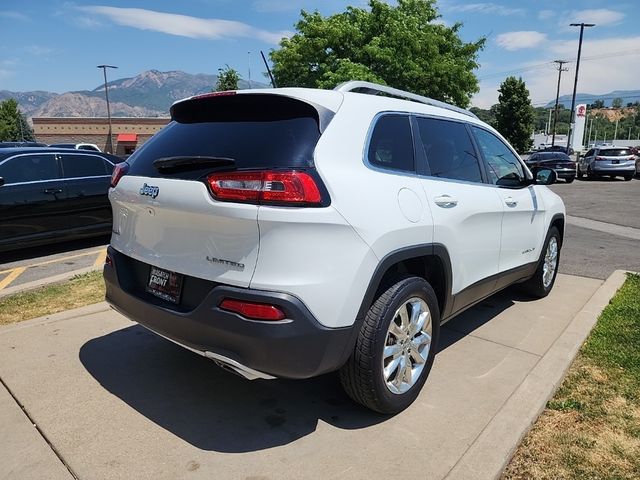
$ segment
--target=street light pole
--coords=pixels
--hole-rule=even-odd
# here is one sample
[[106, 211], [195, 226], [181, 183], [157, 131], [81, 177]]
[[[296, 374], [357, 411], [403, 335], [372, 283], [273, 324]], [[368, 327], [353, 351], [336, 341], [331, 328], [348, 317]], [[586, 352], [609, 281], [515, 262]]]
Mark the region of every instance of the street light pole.
[[112, 130], [112, 124], [111, 119], [110, 106], [108, 94], [108, 89], [107, 80], [106, 69], [109, 68], [117, 69], [117, 66], [109, 65], [98, 65], [97, 68], [103, 69], [104, 79], [105, 92], [107, 108], [108, 120], [108, 136], [106, 144], [105, 149], [107, 153], [113, 153]]
[[580, 31], [578, 51], [575, 74], [574, 85], [570, 115], [570, 127], [569, 132], [567, 138], [567, 154], [569, 153], [571, 137], [575, 126], [574, 117], [575, 104], [579, 69], [584, 28], [587, 27], [592, 27], [596, 24], [588, 24], [583, 22], [581, 23], [571, 23], [570, 26], [580, 26]]

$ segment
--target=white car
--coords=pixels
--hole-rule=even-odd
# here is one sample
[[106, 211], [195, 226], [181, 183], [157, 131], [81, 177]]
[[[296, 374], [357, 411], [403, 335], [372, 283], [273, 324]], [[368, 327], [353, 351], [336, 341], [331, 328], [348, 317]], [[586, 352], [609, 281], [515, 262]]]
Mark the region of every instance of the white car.
[[565, 210], [561, 199], [545, 186], [556, 179], [553, 170], [541, 169], [533, 175], [501, 135], [466, 110], [406, 92], [364, 82], [348, 82], [332, 90], [286, 88], [203, 94], [180, 101], [171, 106], [172, 122], [116, 169], [112, 179], [113, 234], [104, 270], [106, 298], [115, 309], [149, 329], [249, 379], [307, 378], [338, 370], [343, 386], [352, 398], [377, 412], [394, 413], [406, 408], [418, 396], [434, 361], [441, 324], [492, 294], [516, 282], [538, 298], [547, 295], [555, 282], [565, 223]]
[[75, 144], [71, 143], [59, 143], [55, 144], [48, 145], [51, 147], [60, 148], [68, 148], [82, 150], [89, 150], [94, 151], [101, 152], [100, 148], [96, 144], [86, 143], [79, 143]]

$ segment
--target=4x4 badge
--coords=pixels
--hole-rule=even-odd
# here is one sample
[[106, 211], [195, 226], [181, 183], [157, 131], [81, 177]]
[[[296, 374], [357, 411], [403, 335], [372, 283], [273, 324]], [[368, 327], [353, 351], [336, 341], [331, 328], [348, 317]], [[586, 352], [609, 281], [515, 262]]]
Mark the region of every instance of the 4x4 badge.
[[150, 196], [154, 199], [158, 196], [159, 192], [159, 187], [155, 186], [151, 186], [145, 183], [144, 184], [139, 191], [140, 195]]

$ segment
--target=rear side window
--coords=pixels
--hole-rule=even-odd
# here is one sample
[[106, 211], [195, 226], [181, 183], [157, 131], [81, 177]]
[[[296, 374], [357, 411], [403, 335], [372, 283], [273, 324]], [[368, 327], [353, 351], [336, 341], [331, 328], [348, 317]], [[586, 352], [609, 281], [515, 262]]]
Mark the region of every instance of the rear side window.
[[109, 173], [106, 168], [105, 162], [103, 158], [95, 155], [73, 154], [61, 154], [62, 162], [63, 172], [64, 178], [92, 177], [93, 176], [104, 176]]
[[3, 163], [0, 163], [0, 177], [4, 178], [6, 184], [47, 180], [51, 180], [59, 178], [59, 173], [57, 161], [54, 154], [31, 154], [15, 157], [7, 160]]
[[429, 118], [417, 118], [420, 136], [431, 172], [431, 176], [471, 182], [482, 182], [482, 178], [479, 163], [465, 125], [461, 123]]
[[411, 131], [410, 120], [407, 115], [394, 115], [384, 115], [378, 119], [372, 132], [368, 150], [368, 160], [371, 165], [389, 169], [412, 172], [415, 170], [414, 161], [414, 153], [412, 136]]
[[157, 159], [175, 157], [214, 157], [234, 160], [233, 169], [305, 168], [313, 166], [313, 152], [320, 136], [318, 111], [312, 106], [298, 100], [276, 95], [261, 95], [240, 94], [234, 95], [189, 100], [172, 106], [173, 121], [135, 152], [127, 161], [131, 166], [129, 174], [144, 176], [166, 176], [196, 179], [211, 171], [211, 167], [175, 173], [159, 172], [152, 164]]

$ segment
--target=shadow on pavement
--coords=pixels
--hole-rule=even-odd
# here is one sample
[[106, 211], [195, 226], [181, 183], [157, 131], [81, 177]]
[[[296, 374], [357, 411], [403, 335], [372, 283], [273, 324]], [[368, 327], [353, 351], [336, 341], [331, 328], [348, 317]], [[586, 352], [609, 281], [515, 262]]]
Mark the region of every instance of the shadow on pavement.
[[78, 250], [107, 245], [110, 241], [110, 234], [85, 239], [45, 245], [6, 252], [0, 252], [0, 264], [9, 263], [54, 255], [68, 252], [72, 253]]
[[[343, 391], [336, 374], [329, 374], [309, 380], [260, 380], [248, 381], [219, 368], [212, 362], [155, 335], [138, 324], [88, 341], [82, 347], [79, 353], [80, 360], [89, 373], [107, 390], [153, 422], [200, 449], [231, 453], [238, 453], [262, 450], [291, 443], [315, 431], [320, 420], [342, 429], [362, 429], [385, 421], [388, 417], [370, 412], [349, 399]], [[489, 299], [446, 324], [441, 335], [441, 351], [452, 345], [514, 304], [514, 292], [508, 290]]]
[[319, 419], [343, 429], [364, 428], [383, 421], [387, 417], [369, 412], [352, 402], [341, 389], [337, 376], [330, 374], [308, 380], [260, 380], [248, 381], [219, 368], [211, 361], [186, 350], [136, 325], [90, 340], [82, 346], [79, 356], [84, 367], [104, 388], [152, 421], [200, 449], [231, 453], [250, 452], [288, 444], [315, 431]]

